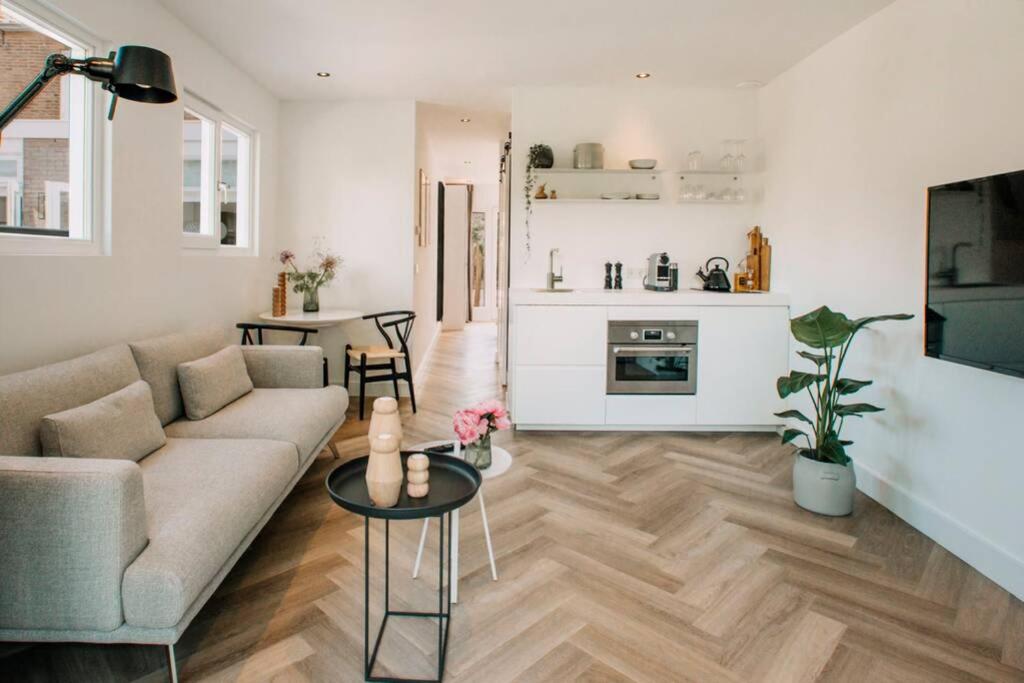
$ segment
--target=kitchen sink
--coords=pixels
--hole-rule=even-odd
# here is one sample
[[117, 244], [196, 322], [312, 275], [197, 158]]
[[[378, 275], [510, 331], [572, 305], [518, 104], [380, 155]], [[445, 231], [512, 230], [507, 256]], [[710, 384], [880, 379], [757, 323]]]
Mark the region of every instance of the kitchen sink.
[[571, 288], [551, 288], [553, 289], [545, 288], [535, 288], [532, 290], [537, 292], [554, 293], [565, 293], [572, 292], [575, 290]]

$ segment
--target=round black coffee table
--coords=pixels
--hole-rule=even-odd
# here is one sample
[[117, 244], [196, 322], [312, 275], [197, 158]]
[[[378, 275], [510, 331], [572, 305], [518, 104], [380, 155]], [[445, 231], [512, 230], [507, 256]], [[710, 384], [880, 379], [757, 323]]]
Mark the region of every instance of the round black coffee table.
[[[370, 500], [365, 480], [368, 457], [364, 456], [348, 461], [332, 471], [325, 480], [328, 493], [338, 506], [364, 517], [364, 676], [367, 681], [438, 683], [443, 680], [451, 610], [451, 562], [448, 562], [448, 589], [446, 598], [444, 575], [445, 561], [445, 515], [449, 515], [447, 552], [451, 553], [451, 535], [450, 512], [468, 503], [476, 494], [482, 481], [481, 473], [473, 465], [454, 457], [430, 454], [429, 494], [418, 499], [408, 497], [404, 483], [398, 503], [392, 508], [376, 507]], [[437, 612], [391, 611], [389, 597], [389, 521], [428, 518], [439, 517], [439, 568]], [[438, 618], [438, 674], [436, 679], [411, 679], [373, 676], [372, 671], [389, 617]], [[371, 654], [369, 647], [369, 583], [370, 579], [369, 532], [371, 518], [385, 519], [385, 561], [384, 616]], [[419, 451], [401, 451], [403, 471], [408, 457]]]

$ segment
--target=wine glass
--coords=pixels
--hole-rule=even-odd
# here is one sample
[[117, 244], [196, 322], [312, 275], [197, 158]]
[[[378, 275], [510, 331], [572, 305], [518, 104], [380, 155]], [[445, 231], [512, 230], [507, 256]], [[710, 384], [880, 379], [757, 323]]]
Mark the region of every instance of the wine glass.
[[698, 150], [694, 150], [689, 153], [687, 158], [688, 160], [688, 166], [689, 170], [696, 171], [700, 171], [703, 163], [703, 154]]

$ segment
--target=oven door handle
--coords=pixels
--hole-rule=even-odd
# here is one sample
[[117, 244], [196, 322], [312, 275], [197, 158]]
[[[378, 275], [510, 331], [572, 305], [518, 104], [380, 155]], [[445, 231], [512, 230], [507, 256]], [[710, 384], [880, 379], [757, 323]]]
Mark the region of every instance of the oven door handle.
[[612, 346], [612, 353], [617, 356], [634, 357], [665, 356], [677, 357], [690, 355], [696, 350], [694, 345], [677, 346]]

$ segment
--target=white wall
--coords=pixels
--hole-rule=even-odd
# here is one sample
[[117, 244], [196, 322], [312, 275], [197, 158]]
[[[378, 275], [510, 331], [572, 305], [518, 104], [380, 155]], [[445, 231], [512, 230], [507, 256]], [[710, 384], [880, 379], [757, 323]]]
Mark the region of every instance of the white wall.
[[[605, 149], [605, 168], [627, 168], [629, 158], [657, 158], [659, 170], [676, 171], [686, 168], [686, 155], [695, 148], [703, 151], [706, 167], [715, 168], [722, 154], [722, 139], [756, 138], [756, 95], [753, 91], [730, 89], [684, 89], [659, 87], [653, 80], [624, 87], [564, 87], [516, 88], [513, 98], [513, 146], [511, 288], [544, 287], [549, 249], [559, 247], [567, 288], [602, 288], [605, 262], [621, 261], [626, 268], [644, 268], [651, 252], [666, 251], [680, 266], [680, 287], [700, 286], [692, 273], [711, 256], [724, 256], [732, 262], [745, 253], [745, 234], [753, 224], [753, 205], [714, 206], [676, 203], [680, 184], [677, 173], [664, 173], [654, 184], [633, 176], [576, 177], [553, 175], [543, 179], [563, 197], [603, 191], [645, 191], [646, 186], [661, 192], [662, 201], [633, 204], [536, 204], [531, 220], [531, 255], [526, 252], [524, 184], [527, 155], [531, 145], [544, 142], [553, 148], [556, 167], [572, 167], [573, 146], [582, 142], [601, 142]], [[626, 288], [643, 286], [637, 277], [625, 280]], [[751, 192], [757, 184], [748, 179], [746, 189]], [[753, 158], [752, 143], [745, 154]], [[693, 182], [712, 183], [705, 178]]]
[[[316, 238], [345, 260], [333, 283], [319, 292], [321, 308], [350, 308], [370, 313], [413, 308], [413, 274], [415, 166], [415, 104], [412, 100], [327, 103], [287, 102], [281, 106], [281, 154], [280, 183], [281, 225], [280, 244], [298, 254], [300, 267], [311, 261], [311, 252]], [[319, 332], [316, 342], [323, 347], [330, 364], [332, 382], [341, 382], [344, 368], [343, 355], [344, 344], [383, 344], [383, 340], [371, 322], [356, 321]], [[367, 393], [391, 392], [390, 384], [382, 383], [370, 386]], [[301, 296], [289, 291], [289, 308], [301, 308]]]
[[775, 239], [775, 272], [780, 285], [792, 292], [794, 314], [825, 304], [854, 316], [907, 311], [919, 316], [911, 323], [887, 323], [858, 338], [848, 375], [875, 379], [876, 385], [857, 396], [886, 407], [886, 412], [847, 424], [861, 489], [1011, 591], [1024, 598], [1024, 503], [1019, 491], [1024, 457], [1019, 422], [1024, 390], [1022, 380], [923, 357], [922, 313], [924, 309], [925, 189], [935, 184], [1024, 168], [1024, 128], [1019, 124], [1024, 98], [1024, 4], [1016, 0], [900, 0], [826, 46], [764, 88], [758, 99], [768, 172], [762, 225]]
[[[262, 257], [223, 257], [185, 252], [181, 249], [182, 104], [157, 106], [121, 101], [112, 125], [111, 256], [0, 256], [0, 374], [86, 353], [110, 343], [209, 324], [223, 325], [226, 334], [234, 324], [270, 307], [271, 269], [269, 260]], [[110, 45], [141, 44], [159, 48], [172, 56], [179, 93], [187, 87], [252, 125], [260, 134], [261, 159], [260, 194], [261, 254], [274, 250], [278, 101], [152, 0], [127, 3], [113, 0], [58, 0], [52, 4]]]

